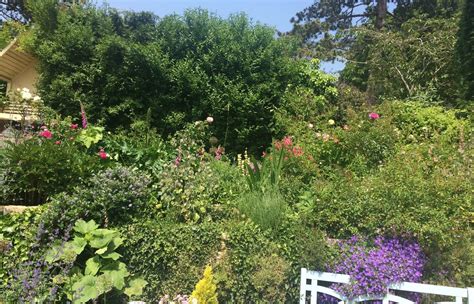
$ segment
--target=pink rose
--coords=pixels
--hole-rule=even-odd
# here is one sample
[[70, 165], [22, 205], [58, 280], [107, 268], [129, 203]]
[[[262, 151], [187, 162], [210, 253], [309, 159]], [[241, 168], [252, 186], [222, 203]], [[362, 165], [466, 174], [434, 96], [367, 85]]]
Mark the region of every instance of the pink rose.
[[45, 128], [43, 132], [42, 130], [39, 134], [39, 136], [49, 139], [53, 138], [52, 137], [52, 133], [48, 130], [46, 129]]
[[78, 124], [71, 124], [70, 128], [74, 130], [76, 130], [78, 128]]

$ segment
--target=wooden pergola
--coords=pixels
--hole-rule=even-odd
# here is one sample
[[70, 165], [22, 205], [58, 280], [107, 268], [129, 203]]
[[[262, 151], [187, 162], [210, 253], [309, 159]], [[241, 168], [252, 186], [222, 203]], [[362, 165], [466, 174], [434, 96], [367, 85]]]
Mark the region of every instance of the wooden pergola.
[[[28, 53], [20, 50], [17, 39], [14, 39], [9, 45], [0, 52], [0, 78], [8, 83], [7, 88], [7, 92], [25, 87], [34, 92], [34, 85], [36, 74], [35, 66], [37, 61], [35, 57]], [[0, 110], [0, 120], [10, 120], [19, 121], [24, 119], [27, 120], [34, 120], [36, 116], [35, 110], [28, 106], [10, 103]]]
[[36, 60], [33, 56], [25, 52], [18, 50], [18, 44], [16, 38], [4, 49], [0, 52], [0, 78], [10, 83], [20, 74], [29, 68]]

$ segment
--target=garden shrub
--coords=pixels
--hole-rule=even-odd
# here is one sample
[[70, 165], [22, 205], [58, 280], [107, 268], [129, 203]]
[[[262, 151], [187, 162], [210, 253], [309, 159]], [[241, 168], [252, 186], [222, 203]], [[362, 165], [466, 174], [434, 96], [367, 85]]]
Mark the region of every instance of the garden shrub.
[[283, 258], [275, 254], [271, 254], [271, 255], [255, 257], [255, 262], [256, 268], [251, 278], [252, 284], [259, 292], [261, 296], [260, 302], [273, 303], [284, 303], [288, 292], [284, 289], [288, 279], [287, 277], [291, 265]]
[[459, 248], [459, 242], [471, 238], [469, 231], [468, 211], [472, 203], [470, 184], [472, 184], [471, 165], [467, 156], [472, 149], [459, 152], [456, 145], [452, 147], [440, 144], [434, 145], [408, 146], [400, 151], [375, 173], [360, 179], [342, 178], [324, 186], [322, 182], [315, 191], [314, 213], [319, 219], [314, 223], [333, 237], [348, 237], [353, 234], [373, 235], [377, 233], [385, 233], [396, 236], [401, 235], [416, 236], [428, 257], [427, 268], [427, 276], [437, 277], [440, 272], [444, 271], [460, 279], [459, 284], [467, 284], [469, 278], [458, 263], [470, 263], [465, 259], [472, 259], [467, 252], [451, 257]]
[[[204, 10], [187, 10], [183, 16], [173, 15], [159, 18], [148, 13], [119, 12], [110, 8], [98, 8], [87, 5], [58, 11], [53, 19], [45, 23], [41, 16], [35, 19], [34, 38], [30, 48], [40, 61], [39, 91], [46, 103], [64, 115], [73, 115], [78, 99], [82, 100], [92, 120], [100, 122], [109, 129], [128, 125], [136, 119], [145, 117], [147, 110], [151, 109], [152, 124], [161, 133], [165, 135], [174, 133], [186, 124], [212, 115], [215, 119], [214, 132], [228, 150], [236, 152], [248, 147], [250, 152], [261, 151], [271, 142], [274, 122], [274, 110], [283, 103], [283, 94], [289, 84], [314, 87], [323, 92], [328, 81], [319, 82], [311, 78], [317, 69], [308, 74], [299, 72], [306, 68], [296, 58], [298, 45], [296, 39], [289, 36], [275, 39], [275, 29], [259, 24], [254, 24], [244, 15], [232, 15], [227, 19], [222, 19]], [[54, 24], [53, 29], [49, 29], [45, 24]]]
[[35, 243], [36, 231], [42, 211], [39, 207], [34, 209], [28, 209], [21, 213], [15, 214], [0, 214], [0, 294], [6, 295], [8, 286], [14, 278], [13, 276], [16, 270], [24, 263], [28, 262], [32, 258], [31, 251]]
[[458, 142], [461, 136], [460, 132], [464, 132], [464, 136], [468, 137], [470, 133], [469, 125], [466, 120], [457, 118], [458, 111], [454, 109], [447, 109], [440, 106], [427, 106], [420, 102], [412, 101], [392, 101], [380, 106], [391, 113], [395, 127], [403, 133], [404, 138], [408, 139], [412, 138], [420, 141], [433, 140], [433, 137], [440, 137], [449, 142]]
[[[218, 283], [219, 302], [224, 303], [258, 303], [269, 302], [262, 296], [262, 292], [271, 297], [278, 299], [288, 296], [287, 300], [291, 300], [291, 296], [287, 293], [290, 280], [287, 275], [288, 264], [287, 260], [283, 257], [280, 249], [283, 245], [271, 241], [264, 231], [251, 222], [242, 222], [224, 223], [223, 229], [225, 232], [225, 249], [221, 257], [215, 268], [215, 276]], [[279, 263], [270, 263], [264, 258], [270, 256]], [[269, 273], [273, 273], [273, 278], [268, 277]], [[265, 278], [270, 281], [264, 283]], [[265, 266], [260, 263], [266, 262]], [[264, 269], [264, 267], [269, 267], [269, 269]]]
[[171, 164], [167, 165], [159, 178], [158, 187], [158, 200], [156, 206], [157, 210], [164, 214], [167, 218], [182, 222], [196, 222], [216, 220], [226, 217], [229, 209], [229, 201], [225, 197], [226, 194], [221, 191], [219, 176], [210, 168], [209, 164], [205, 161], [200, 162], [197, 166], [189, 161], [182, 161], [178, 166]]
[[161, 221], [157, 223], [153, 222], [125, 225], [120, 228], [121, 232], [124, 237], [123, 254], [126, 264], [138, 274], [150, 283], [145, 289], [144, 301], [149, 302], [155, 301], [159, 295], [170, 294], [190, 294], [194, 287], [201, 277], [203, 268], [215, 259], [219, 248], [221, 233], [218, 224], [205, 222], [198, 225], [169, 223]]
[[[269, 300], [262, 297], [262, 293], [279, 303], [280, 299], [290, 300], [298, 295], [299, 278], [299, 269], [289, 271], [291, 267], [298, 267], [286, 257], [285, 248], [294, 248], [295, 251], [288, 250], [288, 255], [296, 251], [294, 244], [295, 235], [290, 235], [281, 243], [274, 241], [262, 230], [250, 221], [229, 221], [217, 223], [209, 222], [194, 224], [163, 222], [134, 223], [120, 228], [125, 240], [122, 253], [128, 266], [138, 275], [142, 276], [150, 283], [145, 289], [144, 301], [152, 301], [157, 299], [157, 295], [170, 294], [190, 294], [202, 274], [202, 270], [207, 265], [212, 265], [217, 286], [219, 303], [258, 303]], [[312, 253], [317, 253], [316, 248]]]
[[154, 129], [150, 128], [150, 121], [135, 121], [129, 130], [122, 130], [106, 136], [103, 142], [110, 157], [116, 160], [124, 166], [135, 167], [143, 171], [150, 173], [151, 177], [156, 179], [161, 173], [165, 164], [171, 161], [171, 150], [168, 144], [158, 135]]
[[92, 173], [100, 168], [100, 159], [96, 156], [91, 156], [84, 153], [73, 143], [65, 142], [55, 138], [49, 130], [39, 132], [47, 137], [40, 138], [36, 135], [17, 144], [9, 143], [2, 151], [0, 168], [2, 179], [0, 184], [1, 198], [3, 204], [35, 205], [44, 203], [49, 198], [55, 194], [69, 190], [87, 179]]
[[[54, 241], [46, 252], [44, 259], [47, 265], [53, 268], [52, 274], [54, 274], [55, 263], [62, 262], [70, 265], [66, 269], [62, 268], [52, 279], [53, 283], [58, 290], [54, 296], [61, 301], [72, 301], [76, 303], [85, 303], [89, 301], [97, 301], [100, 297], [105, 302], [106, 298], [115, 302], [126, 296], [140, 296], [147, 282], [140, 278], [131, 279], [127, 266], [120, 260], [122, 256], [116, 251], [124, 241], [117, 230], [100, 229], [93, 219], [87, 222], [81, 219], [76, 221], [73, 228], [74, 236], [71, 241], [59, 240]], [[116, 298], [109, 296], [113, 294]]]
[[196, 286], [191, 295], [191, 302], [196, 301], [203, 304], [218, 304], [217, 295], [216, 291], [217, 287], [214, 281], [214, 279], [211, 266], [206, 266], [203, 275], [202, 279], [196, 284]]
[[114, 168], [109, 168], [92, 176], [90, 180], [82, 186], [74, 188], [70, 193], [62, 193], [52, 198], [41, 220], [48, 229], [52, 229], [56, 228], [65, 229], [79, 219], [90, 220], [94, 220], [102, 226], [118, 226], [135, 220], [139, 218], [143, 219], [152, 216], [154, 207], [148, 204], [150, 198], [149, 177], [145, 174], [137, 169], [118, 166]]
[[231, 209], [229, 197], [236, 196], [230, 192], [224, 191], [222, 184], [227, 184], [212, 168], [212, 162], [224, 162], [214, 158], [205, 151], [205, 139], [210, 137], [208, 131], [209, 122], [198, 121], [193, 124], [189, 124], [170, 141], [176, 152], [175, 160], [165, 165], [162, 173], [157, 184], [158, 190], [156, 208], [169, 219], [182, 222], [196, 222], [218, 220], [228, 216]]

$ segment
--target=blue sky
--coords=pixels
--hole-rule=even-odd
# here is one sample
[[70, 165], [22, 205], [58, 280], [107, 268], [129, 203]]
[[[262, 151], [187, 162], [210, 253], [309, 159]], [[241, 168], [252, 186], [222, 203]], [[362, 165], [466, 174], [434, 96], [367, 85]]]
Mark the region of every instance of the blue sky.
[[141, 11], [151, 11], [160, 16], [175, 13], [181, 14], [186, 8], [195, 8], [199, 7], [204, 8], [221, 16], [226, 18], [230, 13], [244, 12], [255, 21], [267, 24], [275, 27], [281, 31], [286, 31], [291, 29], [291, 23], [288, 21], [298, 12], [312, 4], [313, 0], [242, 0], [238, 1], [226, 0], [157, 0], [153, 1], [147, 0], [108, 0], [107, 2], [112, 7], [119, 9]]
[[[107, 3], [112, 7], [123, 10], [144, 11], [151, 11], [160, 16], [176, 13], [181, 15], [187, 8], [204, 8], [222, 17], [226, 17], [230, 14], [240, 12], [245, 12], [253, 21], [263, 23], [274, 27], [280, 31], [286, 31], [291, 30], [292, 26], [289, 20], [298, 12], [312, 4], [314, 0], [239, 0], [237, 1], [227, 0], [133, 0], [108, 0]], [[342, 68], [342, 64], [338, 63], [334, 64], [325, 63], [322, 67], [326, 72], [336, 72]]]

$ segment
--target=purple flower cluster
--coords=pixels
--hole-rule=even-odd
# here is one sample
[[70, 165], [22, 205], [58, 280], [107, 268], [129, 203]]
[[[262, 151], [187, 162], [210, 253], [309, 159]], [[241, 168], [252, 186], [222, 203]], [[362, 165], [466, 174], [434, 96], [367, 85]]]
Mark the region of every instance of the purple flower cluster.
[[386, 294], [388, 285], [395, 283], [406, 281], [411, 282], [418, 282], [421, 280], [423, 267], [425, 259], [420, 246], [416, 242], [393, 238], [377, 237], [370, 245], [367, 240], [356, 237], [352, 237], [350, 240], [338, 242], [341, 254], [336, 262], [327, 269], [332, 272], [350, 275], [351, 279], [351, 284], [335, 284], [331, 287], [349, 298], [354, 298], [360, 296], [382, 296]]

